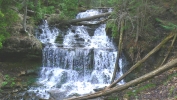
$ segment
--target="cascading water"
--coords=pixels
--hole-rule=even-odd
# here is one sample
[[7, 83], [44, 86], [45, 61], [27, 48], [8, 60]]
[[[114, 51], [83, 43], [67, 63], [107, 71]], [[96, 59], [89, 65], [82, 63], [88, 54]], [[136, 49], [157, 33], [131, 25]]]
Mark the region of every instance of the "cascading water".
[[[41, 24], [42, 33], [37, 34], [38, 39], [44, 44], [43, 55], [43, 67], [41, 68], [40, 77], [37, 82], [41, 85], [37, 87], [33, 87], [28, 91], [33, 91], [38, 97], [46, 99], [50, 97], [49, 91], [54, 90], [58, 90], [61, 92], [65, 92], [66, 96], [70, 95], [74, 93], [80, 94], [84, 94], [92, 92], [94, 88], [103, 87], [109, 85], [110, 83], [116, 60], [117, 53], [115, 48], [112, 42], [106, 35], [105, 29], [106, 25], [104, 24], [99, 25], [96, 29], [92, 28], [93, 33], [89, 33], [90, 27], [82, 26], [73, 26], [69, 28], [66, 34], [63, 38], [63, 43], [54, 43], [57, 36], [62, 34], [59, 29], [55, 28], [51, 29], [48, 26], [46, 20], [42, 26]], [[76, 18], [81, 18], [96, 15], [102, 12], [96, 10], [89, 10], [78, 14]], [[117, 75], [119, 78], [122, 74], [122, 59], [119, 60], [120, 71]], [[95, 23], [96, 21], [90, 21], [90, 23]], [[122, 80], [119, 84], [123, 84]], [[60, 45], [60, 47], [57, 46]]]

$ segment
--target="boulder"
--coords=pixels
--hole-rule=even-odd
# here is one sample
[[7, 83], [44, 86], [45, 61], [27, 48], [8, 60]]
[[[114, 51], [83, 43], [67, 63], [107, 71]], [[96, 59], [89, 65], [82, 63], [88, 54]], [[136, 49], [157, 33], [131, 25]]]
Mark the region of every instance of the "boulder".
[[58, 20], [59, 22], [61, 20], [59, 16], [61, 15], [57, 14], [52, 14], [50, 15], [45, 15], [45, 18], [49, 24], [58, 24]]

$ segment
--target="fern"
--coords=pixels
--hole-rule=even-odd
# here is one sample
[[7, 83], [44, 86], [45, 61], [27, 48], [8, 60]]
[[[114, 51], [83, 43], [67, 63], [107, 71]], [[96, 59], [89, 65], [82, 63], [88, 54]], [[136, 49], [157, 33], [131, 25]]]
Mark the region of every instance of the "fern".
[[177, 29], [177, 25], [171, 22], [160, 20], [162, 19], [156, 18], [156, 22], [157, 21], [161, 23], [160, 26], [162, 26], [164, 29], [169, 30], [176, 30]]

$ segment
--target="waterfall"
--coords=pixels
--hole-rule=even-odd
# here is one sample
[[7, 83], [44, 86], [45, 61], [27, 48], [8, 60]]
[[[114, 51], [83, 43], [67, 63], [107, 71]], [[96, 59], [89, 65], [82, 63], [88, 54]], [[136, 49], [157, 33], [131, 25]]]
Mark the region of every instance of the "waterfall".
[[[97, 28], [93, 28], [86, 26], [71, 26], [68, 30], [63, 37], [62, 43], [55, 42], [57, 36], [64, 34], [59, 30], [61, 29], [53, 28], [49, 27], [46, 21], [44, 21], [44, 24], [40, 26], [41, 32], [38, 32], [36, 36], [44, 45], [43, 52], [43, 65], [40, 72], [40, 77], [37, 82], [41, 86], [34, 87], [30, 87], [32, 88], [28, 91], [32, 91], [42, 98], [47, 98], [51, 97], [48, 91], [55, 90], [64, 91], [67, 96], [76, 93], [81, 95], [84, 94], [94, 92], [93, 89], [106, 86], [110, 84], [113, 71], [116, 60], [117, 53], [116, 48], [113, 43], [108, 37], [105, 30], [106, 26], [105, 24], [100, 24]], [[79, 13], [75, 18], [82, 18], [90, 16], [96, 15], [103, 12], [97, 10], [88, 10], [85, 12]], [[117, 78], [123, 74], [122, 72], [123, 62], [121, 58], [119, 61], [120, 70], [117, 74]], [[89, 21], [90, 23], [94, 23], [101, 19], [99, 19], [93, 21]], [[119, 84], [123, 84], [122, 80]]]

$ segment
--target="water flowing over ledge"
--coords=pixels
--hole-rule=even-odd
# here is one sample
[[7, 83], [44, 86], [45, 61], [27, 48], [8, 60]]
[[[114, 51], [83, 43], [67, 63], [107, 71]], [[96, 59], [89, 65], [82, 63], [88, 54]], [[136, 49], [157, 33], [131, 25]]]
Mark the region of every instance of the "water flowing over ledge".
[[[105, 29], [107, 25], [103, 24], [99, 25], [97, 28], [93, 28], [94, 32], [90, 34], [88, 30], [91, 27], [81, 26], [71, 26], [68, 30], [63, 38], [63, 43], [56, 43], [55, 41], [58, 35], [60, 35], [63, 33], [59, 29], [55, 28], [50, 28], [45, 20], [44, 24], [39, 27], [42, 31], [41, 33], [37, 33], [37, 38], [44, 44], [43, 53], [43, 65], [41, 68], [40, 77], [37, 82], [40, 86], [30, 88], [29, 92], [36, 95], [41, 98], [47, 99], [55, 92], [60, 93], [64, 93], [62, 97], [56, 97], [59, 98], [64, 98], [70, 95], [77, 94], [81, 95], [84, 94], [94, 92], [93, 89], [106, 86], [110, 84], [110, 83], [116, 60], [117, 52], [111, 40], [106, 35]], [[99, 10], [89, 10], [78, 14], [76, 18], [82, 18], [101, 13]], [[121, 58], [119, 61], [120, 70], [118, 74], [117, 72], [117, 77], [119, 77], [123, 74], [122, 72], [123, 62]], [[122, 81], [118, 84], [123, 84], [124, 82]], [[62, 47], [58, 47], [58, 45], [62, 45]], [[96, 21], [89, 21], [94, 23]]]

